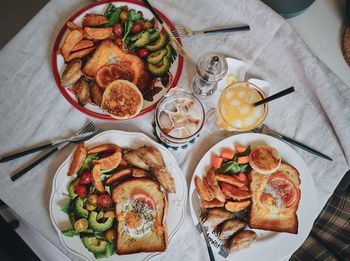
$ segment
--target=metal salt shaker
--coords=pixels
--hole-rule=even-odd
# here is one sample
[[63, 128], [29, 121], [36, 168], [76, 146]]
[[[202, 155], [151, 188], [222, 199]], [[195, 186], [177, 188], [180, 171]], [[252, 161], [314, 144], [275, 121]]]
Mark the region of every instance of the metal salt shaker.
[[218, 82], [226, 75], [228, 68], [227, 61], [223, 56], [216, 54], [211, 53], [206, 55], [205, 55], [199, 59], [198, 63], [196, 64], [197, 74], [194, 78], [192, 84], [192, 90], [195, 95], [208, 96], [212, 95], [216, 91]]

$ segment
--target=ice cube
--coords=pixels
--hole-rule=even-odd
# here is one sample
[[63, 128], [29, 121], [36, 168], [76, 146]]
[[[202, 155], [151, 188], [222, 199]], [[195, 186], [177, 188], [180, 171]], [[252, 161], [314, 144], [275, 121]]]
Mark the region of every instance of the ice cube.
[[242, 127], [242, 121], [240, 120], [235, 120], [232, 122], [232, 126], [238, 128]]
[[229, 91], [229, 93], [228, 91], [225, 95], [226, 99], [228, 99], [229, 100], [232, 96], [233, 95], [232, 92]]
[[248, 114], [250, 109], [248, 105], [243, 105], [240, 109], [240, 113], [243, 114]]
[[170, 116], [167, 112], [163, 111], [161, 111], [159, 117], [159, 122], [160, 126], [164, 129], [169, 129], [173, 128], [173, 124], [172, 120]]
[[251, 92], [249, 95], [248, 99], [248, 103], [253, 103], [259, 99], [259, 94], [256, 92]]
[[242, 103], [238, 100], [235, 99], [231, 101], [230, 104], [232, 107], [235, 107], [240, 105]]
[[253, 117], [250, 117], [246, 118], [244, 122], [246, 126], [250, 126], [254, 124], [254, 118]]
[[260, 118], [263, 114], [263, 110], [262, 106], [258, 106], [253, 109], [253, 114], [256, 118]]
[[244, 90], [240, 90], [242, 91], [239, 91], [237, 95], [238, 97], [238, 98], [242, 99], [246, 96], [246, 92]]

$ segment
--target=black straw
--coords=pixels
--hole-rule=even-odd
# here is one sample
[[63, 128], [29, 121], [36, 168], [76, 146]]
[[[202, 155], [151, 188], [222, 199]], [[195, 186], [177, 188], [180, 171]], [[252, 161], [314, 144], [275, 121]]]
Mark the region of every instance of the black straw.
[[253, 104], [253, 106], [258, 106], [266, 103], [279, 98], [289, 94], [295, 91], [294, 87], [292, 87], [294, 86], [290, 87], [284, 90], [273, 95], [268, 97]]

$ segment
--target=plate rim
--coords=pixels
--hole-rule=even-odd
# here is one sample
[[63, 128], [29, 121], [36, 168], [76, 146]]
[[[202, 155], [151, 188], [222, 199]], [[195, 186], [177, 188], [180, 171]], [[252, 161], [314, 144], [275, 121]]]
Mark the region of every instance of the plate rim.
[[[183, 193], [181, 202], [182, 207], [180, 209], [182, 210], [181, 217], [180, 221], [175, 227], [171, 234], [168, 234], [168, 242], [167, 246], [169, 246], [172, 239], [181, 227], [184, 221], [186, 209], [188, 191], [188, 187], [187, 182], [177, 161], [174, 155], [164, 147], [155, 141], [145, 134], [140, 132], [132, 132], [117, 130], [108, 130], [102, 132], [87, 140], [84, 142], [92, 142], [102, 136], [111, 135], [120, 135], [120, 134], [129, 136], [129, 135], [137, 137], [137, 136], [141, 136], [153, 145], [170, 155], [171, 155], [171, 161], [175, 162], [175, 167], [182, 184], [183, 188]], [[73, 157], [74, 149], [61, 164], [56, 171], [52, 183], [52, 187], [49, 204], [49, 210], [50, 220], [53, 226], [59, 237], [61, 243], [65, 249], [74, 254], [85, 260], [90, 260], [90, 258], [78, 252], [71, 248], [65, 243], [63, 239], [63, 235], [61, 231], [57, 226], [55, 220], [53, 216], [53, 208], [55, 208], [55, 204], [53, 202], [55, 195], [62, 196], [56, 189], [56, 184], [58, 176], [62, 169], [69, 161]], [[142, 260], [148, 260], [158, 255], [160, 255], [164, 252], [149, 252]], [[116, 254], [112, 256], [116, 256], [120, 256]], [[140, 253], [146, 253], [145, 251]]]
[[[83, 13], [96, 6], [111, 3], [129, 3], [138, 5], [147, 8], [145, 4], [136, 0], [104, 0], [100, 1], [97, 1], [89, 4], [74, 12], [61, 28], [56, 36], [52, 50], [51, 59], [51, 70], [54, 76], [55, 81], [56, 85], [63, 96], [74, 108], [78, 110], [82, 113], [88, 116], [98, 119], [115, 121], [119, 122], [131, 120], [144, 115], [154, 110], [156, 107], [160, 99], [153, 104], [147, 108], [143, 109], [140, 113], [133, 117], [128, 119], [116, 119], [107, 114], [103, 114], [89, 110], [84, 107], [79, 105], [65, 90], [65, 88], [61, 85], [59, 72], [57, 66], [57, 51], [63, 36], [67, 29], [67, 22], [72, 21], [76, 18]], [[174, 77], [172, 84], [168, 89], [174, 88], [178, 84], [183, 70], [184, 60], [182, 56], [178, 54], [178, 68]], [[155, 8], [156, 11], [163, 20], [170, 28], [172, 30], [176, 29], [172, 23], [162, 12]], [[177, 39], [181, 45], [183, 44], [179, 37], [175, 39]]]
[[[284, 142], [274, 137], [265, 134], [257, 133], [241, 133], [239, 134], [233, 135], [219, 141], [209, 148], [203, 155], [198, 162], [193, 172], [189, 186], [188, 198], [191, 218], [195, 226], [196, 224], [197, 218], [191, 198], [194, 191], [195, 191], [194, 178], [196, 172], [199, 165], [204, 158], [217, 146], [221, 143], [225, 146], [224, 143], [228, 141], [233, 139], [237, 139], [237, 136], [256, 136], [263, 137], [263, 141], [266, 141], [266, 138], [269, 139], [275, 140], [282, 143], [295, 153], [295, 154], [302, 162], [305, 166], [307, 170], [307, 174], [310, 179], [313, 193], [312, 194], [313, 200], [315, 204], [313, 206], [313, 213], [312, 215], [315, 220], [317, 216], [317, 208], [316, 208], [318, 200], [317, 199], [317, 193], [314, 179], [312, 176], [307, 164], [295, 150], [290, 146]], [[301, 243], [298, 247], [300, 247], [306, 239], [312, 229], [313, 221], [308, 229], [309, 230], [305, 237]], [[297, 248], [284, 256], [281, 260], [294, 252]], [[231, 260], [229, 255], [225, 260]], [[300, 177], [300, 178], [302, 182], [302, 178]]]

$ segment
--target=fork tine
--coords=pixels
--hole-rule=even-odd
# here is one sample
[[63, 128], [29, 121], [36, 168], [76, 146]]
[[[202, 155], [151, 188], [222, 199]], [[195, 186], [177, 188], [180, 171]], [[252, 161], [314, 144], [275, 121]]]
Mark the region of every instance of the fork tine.
[[175, 29], [174, 29], [171, 31], [173, 35], [177, 38], [179, 37], [179, 32]]
[[82, 134], [90, 131], [94, 131], [96, 128], [95, 124], [93, 122], [89, 122], [88, 124], [79, 131], [79, 134]]

